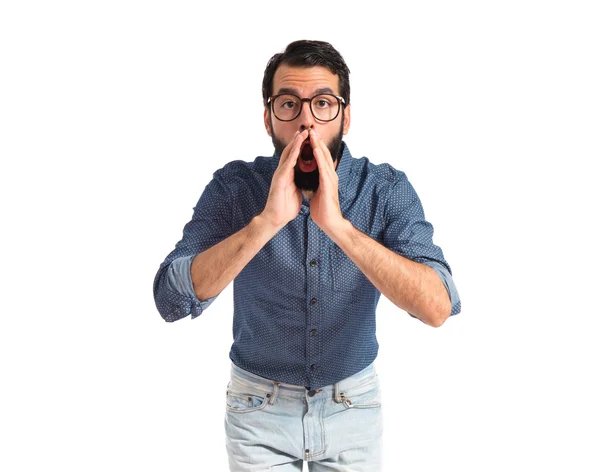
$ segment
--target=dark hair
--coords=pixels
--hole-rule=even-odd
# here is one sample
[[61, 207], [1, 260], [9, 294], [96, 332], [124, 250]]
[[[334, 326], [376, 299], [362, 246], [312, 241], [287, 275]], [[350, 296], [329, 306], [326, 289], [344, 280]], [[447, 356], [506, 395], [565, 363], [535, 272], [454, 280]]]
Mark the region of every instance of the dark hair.
[[322, 41], [304, 40], [299, 40], [291, 43], [287, 46], [284, 52], [275, 54], [269, 61], [265, 69], [262, 86], [263, 103], [267, 108], [267, 100], [272, 95], [273, 79], [277, 68], [282, 64], [293, 66], [304, 67], [321, 66], [325, 67], [333, 74], [338, 75], [339, 79], [339, 88], [340, 94], [345, 100], [346, 104], [350, 104], [350, 90], [349, 75], [350, 71], [341, 55], [331, 44]]

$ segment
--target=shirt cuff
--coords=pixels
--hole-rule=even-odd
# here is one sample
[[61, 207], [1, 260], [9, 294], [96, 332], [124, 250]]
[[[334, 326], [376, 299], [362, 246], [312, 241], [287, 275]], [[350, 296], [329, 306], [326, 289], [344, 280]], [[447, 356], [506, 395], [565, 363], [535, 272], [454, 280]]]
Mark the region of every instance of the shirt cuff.
[[445, 266], [438, 262], [430, 260], [422, 261], [423, 264], [428, 266], [432, 268], [438, 275], [442, 281], [448, 293], [451, 303], [452, 307], [451, 311], [450, 316], [458, 314], [460, 312], [461, 306], [459, 295], [451, 275]]
[[218, 295], [201, 301], [196, 297], [191, 277], [191, 264], [195, 255], [178, 258], [172, 261], [167, 271], [167, 277], [166, 281], [170, 290], [190, 299], [191, 303], [190, 307], [192, 319], [200, 315], [216, 299]]

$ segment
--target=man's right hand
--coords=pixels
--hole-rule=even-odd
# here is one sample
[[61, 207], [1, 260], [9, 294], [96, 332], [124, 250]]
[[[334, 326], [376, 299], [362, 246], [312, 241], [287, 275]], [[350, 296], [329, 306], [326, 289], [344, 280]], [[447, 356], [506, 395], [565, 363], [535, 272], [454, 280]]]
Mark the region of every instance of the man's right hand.
[[308, 129], [295, 134], [293, 139], [284, 149], [280, 158], [279, 164], [273, 176], [267, 201], [264, 209], [260, 216], [271, 225], [276, 228], [283, 228], [286, 224], [297, 216], [300, 210], [302, 203], [302, 194], [299, 188], [294, 184], [294, 168], [298, 159], [302, 143], [308, 138]]

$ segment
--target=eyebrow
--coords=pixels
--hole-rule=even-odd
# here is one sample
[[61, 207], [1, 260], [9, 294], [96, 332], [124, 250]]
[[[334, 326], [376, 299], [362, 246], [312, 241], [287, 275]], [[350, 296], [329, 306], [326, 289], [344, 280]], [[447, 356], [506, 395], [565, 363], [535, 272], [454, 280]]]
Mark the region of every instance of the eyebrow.
[[[290, 94], [299, 95], [299, 93], [296, 89], [292, 88], [284, 87], [279, 89], [276, 95], [285, 94]], [[336, 93], [329, 87], [324, 87], [317, 89], [314, 93], [314, 95], [325, 94], [329, 94], [336, 95]]]

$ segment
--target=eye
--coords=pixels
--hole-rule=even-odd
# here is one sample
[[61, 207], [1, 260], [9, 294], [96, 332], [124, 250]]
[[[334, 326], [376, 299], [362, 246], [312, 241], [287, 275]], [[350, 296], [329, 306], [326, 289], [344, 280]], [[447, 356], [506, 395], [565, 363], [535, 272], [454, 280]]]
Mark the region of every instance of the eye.
[[299, 99], [292, 95], [281, 95], [276, 99], [275, 103], [276, 109], [284, 111], [297, 110], [298, 106]]
[[319, 97], [315, 99], [313, 103], [316, 108], [321, 109], [325, 109], [331, 107], [331, 103], [330, 99], [323, 97]]

